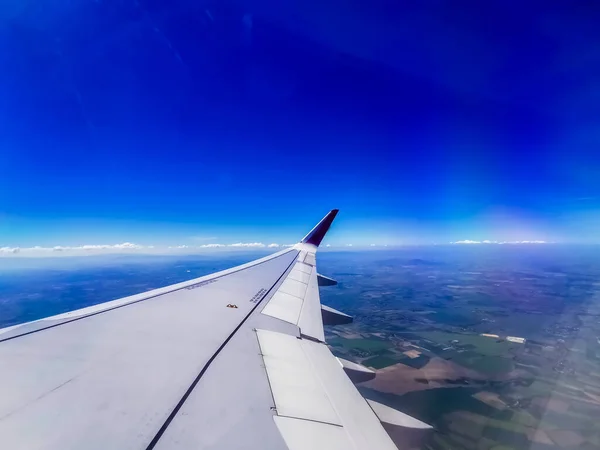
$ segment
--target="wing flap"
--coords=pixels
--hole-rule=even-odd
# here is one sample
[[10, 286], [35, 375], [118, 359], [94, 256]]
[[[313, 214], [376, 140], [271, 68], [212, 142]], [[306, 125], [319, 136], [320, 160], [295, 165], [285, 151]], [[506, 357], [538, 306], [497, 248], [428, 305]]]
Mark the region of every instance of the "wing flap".
[[355, 447], [344, 430], [343, 427], [317, 422], [277, 416], [274, 419], [275, 423], [286, 443], [289, 450], [312, 450], [317, 449], [340, 450], [347, 450]]
[[389, 450], [395, 449], [394, 445], [374, 413], [366, 401], [358, 392], [343, 370], [341, 365], [325, 344], [306, 339], [301, 339], [281, 333], [258, 329], [257, 334], [269, 381], [275, 402], [278, 423], [279, 417], [291, 418], [297, 421], [306, 421], [343, 429], [344, 435], [330, 428], [321, 428], [323, 437], [328, 442], [327, 446], [318, 445], [297, 432], [300, 426], [297, 422], [288, 421], [284, 427], [278, 425], [284, 439], [290, 448], [347, 448]]
[[305, 352], [306, 341], [297, 338], [286, 334], [264, 330], [257, 330], [257, 334], [261, 351], [275, 403], [277, 415], [332, 424], [340, 426], [341, 422], [328, 397]]

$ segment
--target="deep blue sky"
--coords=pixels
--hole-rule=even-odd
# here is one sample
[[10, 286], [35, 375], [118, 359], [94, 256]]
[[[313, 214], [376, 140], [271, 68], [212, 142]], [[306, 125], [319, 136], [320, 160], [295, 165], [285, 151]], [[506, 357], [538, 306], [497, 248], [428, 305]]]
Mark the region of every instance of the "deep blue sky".
[[463, 2], [421, 1], [409, 6], [386, 0], [267, 1], [123, 0], [118, 2], [82, 0], [4, 0], [0, 7], [0, 246], [75, 245], [130, 241], [145, 244], [180, 244], [214, 238], [220, 242], [255, 241], [290, 243], [300, 238], [329, 208], [341, 208], [333, 243], [443, 242], [461, 239], [600, 241], [600, 11], [594, 2]]

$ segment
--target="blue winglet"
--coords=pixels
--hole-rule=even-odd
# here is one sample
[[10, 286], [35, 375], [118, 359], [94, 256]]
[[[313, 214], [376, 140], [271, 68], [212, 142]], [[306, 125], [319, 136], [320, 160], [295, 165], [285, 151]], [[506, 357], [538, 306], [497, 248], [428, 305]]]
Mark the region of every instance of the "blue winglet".
[[303, 238], [302, 243], [311, 244], [318, 247], [325, 235], [329, 229], [339, 210], [337, 209], [333, 209]]

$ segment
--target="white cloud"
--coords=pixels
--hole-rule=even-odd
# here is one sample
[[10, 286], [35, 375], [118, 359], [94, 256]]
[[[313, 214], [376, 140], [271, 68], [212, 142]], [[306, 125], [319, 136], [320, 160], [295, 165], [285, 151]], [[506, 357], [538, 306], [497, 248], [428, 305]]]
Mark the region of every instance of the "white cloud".
[[280, 246], [278, 245], [280, 244], [272, 243], [268, 245], [268, 248], [277, 248]]
[[480, 241], [466, 240], [463, 240], [454, 242], [452, 243], [456, 244], [478, 244], [482, 243]]
[[153, 248], [152, 246], [148, 247], [145, 247], [141, 245], [125, 242], [125, 243], [110, 245], [92, 245], [88, 244], [79, 246], [62, 246], [46, 247], [36, 246], [19, 248], [21, 247], [0, 247], [0, 253], [9, 254], [14, 254], [18, 253], [27, 254], [42, 254], [54, 252], [71, 252], [85, 251], [87, 252], [92, 251], [115, 250], [137, 250], [147, 248]]
[[331, 247], [331, 245], [329, 244], [327, 244], [326, 247]]
[[118, 244], [115, 245], [111, 248], [120, 249], [140, 249], [144, 248], [143, 246], [127, 242], [126, 243]]
[[370, 244], [371, 247], [375, 247], [377, 245], [375, 244]]
[[265, 244], [257, 242], [251, 243], [244, 243], [238, 242], [240, 243], [229, 244], [229, 247], [245, 247], [260, 248], [265, 247]]
[[[110, 250], [115, 249], [119, 250], [128, 249], [133, 249], [135, 250], [144, 248], [144, 246], [127, 242], [124, 243], [111, 245], [85, 245], [78, 247], [62, 247], [63, 250]], [[42, 249], [39, 247], [34, 247], [34, 249]]]
[[354, 245], [352, 244], [346, 244], [347, 247], [351, 247]]
[[296, 244], [284, 244], [286, 245], [282, 245], [282, 247], [292, 247]]
[[200, 245], [200, 248], [216, 248], [225, 247], [225, 245], [221, 244], [214, 243], [212, 244], [206, 244]]
[[19, 253], [21, 249], [18, 247], [0, 247], [0, 253], [5, 253], [14, 254]]

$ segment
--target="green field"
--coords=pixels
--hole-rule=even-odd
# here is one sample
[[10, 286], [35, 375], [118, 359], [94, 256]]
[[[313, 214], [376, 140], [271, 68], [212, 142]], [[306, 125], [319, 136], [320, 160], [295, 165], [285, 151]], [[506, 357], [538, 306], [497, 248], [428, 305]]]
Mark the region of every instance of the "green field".
[[413, 416], [430, 424], [435, 425], [440, 424], [444, 415], [459, 410], [469, 411], [484, 416], [493, 416], [498, 410], [472, 397], [479, 389], [468, 387], [455, 387], [457, 388], [429, 389], [409, 392], [400, 396], [389, 394], [379, 394], [379, 398], [375, 399], [389, 406], [400, 410], [405, 413]]
[[536, 379], [530, 386], [524, 387], [519, 387], [515, 389], [528, 395], [545, 395], [543, 396], [550, 395], [555, 389], [555, 384], [548, 382], [544, 380]]
[[447, 425], [450, 431], [451, 438], [455, 434], [469, 437], [476, 443], [486, 438], [497, 445], [503, 445], [514, 446], [517, 448], [529, 448], [529, 441], [527, 435], [528, 428], [517, 422], [499, 420], [483, 415], [463, 415], [459, 416], [450, 416]]
[[512, 412], [511, 422], [517, 423], [522, 425], [526, 427], [537, 427], [539, 424], [539, 420], [526, 411], [521, 411], [517, 410]]
[[[436, 432], [428, 443], [431, 449], [440, 450], [457, 449], [481, 450], [493, 448], [504, 449], [516, 449], [533, 448], [527, 436], [527, 432], [540, 426], [540, 420], [525, 411], [499, 410], [474, 398], [473, 394], [479, 389], [468, 387], [458, 387], [456, 388], [432, 389], [410, 392], [400, 396], [376, 392], [377, 397], [373, 397], [373, 391], [365, 388], [360, 392], [368, 398], [372, 398], [435, 426]], [[538, 445], [534, 448], [549, 450], [551, 448]], [[460, 411], [465, 412], [461, 414], [451, 414]]]
[[492, 375], [508, 373], [513, 369], [513, 362], [509, 359], [497, 356], [484, 355], [470, 351], [466, 351], [461, 353], [455, 352], [450, 358], [446, 357], [448, 359], [464, 367], [472, 369], [484, 374]]
[[377, 355], [366, 360], [361, 363], [365, 366], [370, 367], [375, 369], [379, 369], [393, 365], [399, 362], [398, 360], [388, 356], [384, 355]]

